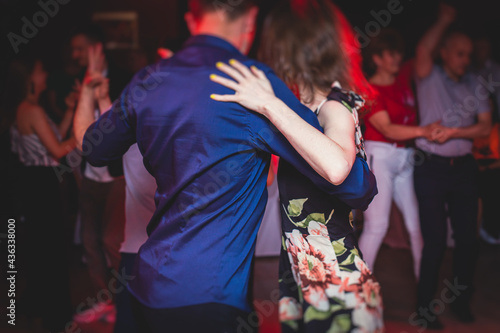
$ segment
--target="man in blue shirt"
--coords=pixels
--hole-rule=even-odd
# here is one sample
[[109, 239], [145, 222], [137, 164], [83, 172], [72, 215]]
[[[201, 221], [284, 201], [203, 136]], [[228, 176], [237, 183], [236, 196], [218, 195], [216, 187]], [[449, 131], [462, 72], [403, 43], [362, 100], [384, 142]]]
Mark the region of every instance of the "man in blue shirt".
[[92, 123], [88, 115], [76, 112], [75, 121], [75, 134], [80, 141], [83, 136], [82, 151], [93, 165], [104, 165], [122, 156], [132, 144], [137, 142], [147, 169], [155, 177], [158, 188], [155, 196], [156, 210], [148, 226], [149, 239], [140, 249], [129, 289], [139, 302], [147, 324], [155, 332], [164, 332], [167, 326], [173, 332], [249, 332], [248, 315], [251, 307], [247, 300], [248, 285], [257, 232], [267, 201], [266, 182], [271, 154], [279, 155], [315, 182], [326, 194], [334, 195], [355, 208], [366, 208], [377, 191], [373, 175], [357, 161], [349, 177], [342, 185], [334, 186], [318, 175], [292, 147], [267, 119], [234, 103], [220, 103], [209, 98], [211, 94], [229, 94], [230, 90], [211, 81], [209, 75], [217, 71], [216, 62], [236, 59], [249, 66], [255, 65], [266, 73], [277, 96], [312, 126], [321, 130], [315, 114], [300, 103], [282, 81], [267, 67], [244, 56], [252, 44], [257, 9], [251, 1], [191, 0], [186, 20], [193, 36], [176, 55], [139, 72], [109, 110], [83, 134], [85, 128]]

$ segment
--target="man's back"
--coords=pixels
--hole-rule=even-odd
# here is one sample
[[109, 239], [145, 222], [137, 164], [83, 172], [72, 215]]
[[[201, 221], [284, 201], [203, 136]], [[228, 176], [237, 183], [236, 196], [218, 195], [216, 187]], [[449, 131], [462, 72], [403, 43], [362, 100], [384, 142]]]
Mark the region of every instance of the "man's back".
[[[171, 59], [159, 64], [162, 74], [160, 86], [146, 93], [146, 98], [137, 114], [137, 133], [138, 143], [150, 171], [157, 178], [158, 187], [156, 212], [149, 226], [150, 237], [141, 250], [139, 263], [136, 267], [138, 279], [132, 282], [132, 291], [145, 304], [164, 307], [171, 307], [202, 303], [219, 299], [240, 308], [244, 303], [251, 261], [242, 254], [252, 254], [258, 225], [261, 219], [266, 202], [265, 179], [267, 173], [269, 154], [258, 153], [251, 146], [250, 132], [247, 123], [248, 111], [237, 105], [227, 105], [210, 100], [210, 94], [222, 89], [209, 81], [209, 75], [214, 72], [216, 61], [226, 61], [238, 55], [227, 43], [210, 37], [204, 38], [199, 37], [191, 40], [190, 44]], [[222, 47], [206, 44], [204, 39], [208, 39]], [[145, 283], [145, 278], [154, 283]]]
[[[272, 131], [264, 118], [234, 103], [228, 104], [210, 100], [211, 93], [228, 93], [228, 90], [210, 81], [208, 76], [216, 71], [215, 63], [233, 58], [249, 63], [246, 58], [227, 42], [211, 36], [198, 36], [192, 38], [181, 51], [172, 58], [161, 62], [140, 73], [129, 86], [125, 104], [134, 108], [136, 137], [147, 168], [156, 179], [158, 186], [156, 197], [157, 209], [148, 227], [149, 239], [140, 250], [135, 272], [136, 277], [130, 284], [132, 293], [143, 303], [151, 307], [164, 308], [211, 302], [220, 302], [247, 310], [246, 297], [250, 267], [258, 227], [263, 215], [267, 198], [266, 185], [270, 156], [262, 142], [266, 140], [279, 144], [282, 139], [280, 134]], [[313, 113], [299, 103], [280, 81], [279, 92], [294, 103], [300, 114], [311, 122], [317, 122]]]

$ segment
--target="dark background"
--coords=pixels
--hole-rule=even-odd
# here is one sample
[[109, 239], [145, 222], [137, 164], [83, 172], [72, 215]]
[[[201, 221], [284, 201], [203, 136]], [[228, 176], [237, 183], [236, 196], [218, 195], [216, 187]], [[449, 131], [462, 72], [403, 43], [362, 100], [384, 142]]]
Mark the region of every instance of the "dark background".
[[[89, 22], [92, 13], [99, 11], [136, 11], [139, 16], [139, 41], [150, 62], [154, 61], [155, 51], [159, 46], [166, 45], [174, 49], [179, 47], [188, 36], [183, 17], [187, 7], [187, 0], [65, 0], [67, 4], [59, 5], [59, 12], [44, 26], [40, 28], [38, 34], [27, 43], [21, 45], [19, 54], [34, 52], [44, 59], [49, 70], [56, 69], [62, 64], [63, 52], [72, 30], [77, 26]], [[455, 1], [446, 1], [458, 8], [458, 18], [456, 24], [460, 29], [468, 32], [473, 36], [487, 36], [492, 40], [495, 59], [500, 60], [500, 2], [489, 0], [459, 0]], [[411, 56], [416, 43], [425, 30], [435, 20], [439, 1], [433, 0], [399, 0], [403, 9], [400, 14], [392, 15], [389, 26], [400, 31], [406, 39], [407, 56]], [[11, 32], [21, 35], [22, 17], [26, 16], [30, 22], [35, 12], [42, 10], [37, 1], [48, 2], [57, 0], [0, 0], [0, 26], [2, 71], [15, 54], [6, 35]], [[338, 0], [334, 1], [344, 12], [354, 27], [364, 32], [368, 22], [376, 20], [371, 13], [387, 9], [388, 0]], [[261, 0], [262, 16], [277, 0]]]

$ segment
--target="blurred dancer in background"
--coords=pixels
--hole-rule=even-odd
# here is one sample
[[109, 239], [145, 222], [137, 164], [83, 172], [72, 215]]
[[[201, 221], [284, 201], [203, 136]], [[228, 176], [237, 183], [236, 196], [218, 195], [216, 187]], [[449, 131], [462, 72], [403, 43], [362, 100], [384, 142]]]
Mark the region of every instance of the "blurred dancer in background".
[[[92, 295], [97, 295], [100, 290], [106, 290], [110, 276], [110, 270], [118, 271], [120, 260], [119, 246], [123, 240], [125, 187], [122, 162], [120, 157], [108, 166], [96, 167], [89, 164], [84, 157], [82, 164], [82, 178], [79, 196], [79, 208], [82, 224], [81, 229], [84, 254], [92, 285]], [[107, 91], [96, 97], [96, 102], [92, 107], [95, 120], [109, 108], [112, 99], [116, 98], [127, 82], [129, 76], [112, 65], [103, 50], [104, 40], [103, 33], [98, 26], [89, 25], [74, 31], [71, 39], [72, 57], [84, 70], [86, 79], [97, 73], [109, 80]], [[113, 322], [115, 310], [112, 300], [100, 300], [84, 311], [78, 311], [73, 318], [77, 322], [90, 322], [103, 318]]]
[[366, 149], [370, 166], [377, 179], [379, 193], [364, 214], [364, 226], [359, 242], [365, 260], [370, 268], [374, 269], [377, 254], [389, 227], [389, 219], [393, 199], [403, 215], [404, 220], [410, 239], [415, 278], [418, 280], [423, 243], [421, 235], [417, 200], [414, 190], [413, 178], [414, 150], [410, 147], [414, 138], [425, 137], [432, 141], [432, 136], [439, 127], [437, 123], [422, 127], [417, 126], [416, 102], [411, 86], [414, 71], [412, 60], [402, 66], [404, 47], [402, 37], [395, 30], [384, 30], [374, 38], [364, 50], [364, 66], [371, 84], [377, 91], [376, 101], [371, 105], [369, 113], [365, 115], [366, 132], [365, 130]]
[[[62, 331], [71, 319], [71, 307], [69, 289], [68, 258], [65, 246], [69, 236], [65, 234], [66, 227], [63, 220], [60, 187], [55, 167], [59, 166], [59, 160], [73, 150], [77, 144], [73, 136], [63, 142], [62, 139], [67, 134], [72, 121], [77, 95], [71, 95], [67, 100], [67, 109], [60, 124], [56, 127], [39, 103], [40, 94], [46, 89], [47, 74], [40, 59], [18, 59], [13, 62], [9, 70], [8, 104], [16, 113], [15, 123], [11, 129], [12, 150], [17, 154], [22, 166], [20, 173], [22, 199], [22, 212], [26, 220], [26, 234], [19, 237], [34, 250], [28, 254], [26, 266], [26, 289], [20, 301], [20, 308], [31, 319], [41, 318], [42, 328], [52, 331]], [[34, 330], [41, 329], [36, 326]]]
[[[453, 254], [453, 284], [460, 287], [460, 294], [451, 304], [451, 309], [462, 322], [471, 322], [475, 320], [470, 308], [470, 304], [474, 289], [473, 283], [478, 251], [477, 227], [478, 201], [477, 164], [472, 154], [472, 139], [488, 134], [491, 129], [491, 115], [487, 89], [468, 69], [470, 64], [473, 45], [469, 37], [459, 32], [445, 32], [456, 17], [456, 9], [443, 3], [441, 5], [437, 22], [424, 34], [417, 47], [415, 63], [417, 94], [421, 127], [440, 121], [444, 127], [433, 142], [421, 137], [415, 141], [417, 146], [421, 151], [425, 161], [415, 166], [414, 174], [424, 246], [421, 262], [420, 278], [418, 283], [417, 314], [412, 320], [423, 327], [442, 329], [442, 325], [433, 306], [433, 302], [438, 284], [438, 275], [446, 247], [447, 227], [447, 215], [450, 219], [455, 243]], [[440, 62], [435, 64], [433, 56], [439, 50]]]

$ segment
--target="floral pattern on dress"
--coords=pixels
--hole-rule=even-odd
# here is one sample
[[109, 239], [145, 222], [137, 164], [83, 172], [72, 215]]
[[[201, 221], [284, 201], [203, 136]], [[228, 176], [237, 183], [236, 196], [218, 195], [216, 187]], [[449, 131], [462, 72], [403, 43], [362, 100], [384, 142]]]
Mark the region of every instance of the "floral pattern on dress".
[[285, 232], [283, 238], [283, 250], [287, 255], [295, 286], [287, 286], [290, 290], [297, 289], [296, 297], [284, 296], [279, 300], [280, 319], [284, 333], [288, 332], [383, 332], [382, 300], [379, 283], [375, 280], [371, 272], [361, 258], [356, 247], [345, 244], [346, 238], [331, 240], [327, 225], [330, 221], [332, 214], [326, 220], [324, 214], [314, 213], [308, 215], [304, 220], [294, 221], [302, 213], [303, 207], [308, 199], [295, 199], [289, 201], [287, 209], [283, 208], [291, 223], [296, 227], [290, 232]]

